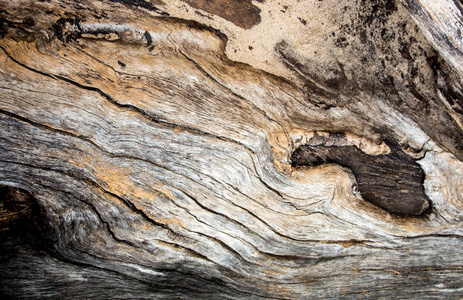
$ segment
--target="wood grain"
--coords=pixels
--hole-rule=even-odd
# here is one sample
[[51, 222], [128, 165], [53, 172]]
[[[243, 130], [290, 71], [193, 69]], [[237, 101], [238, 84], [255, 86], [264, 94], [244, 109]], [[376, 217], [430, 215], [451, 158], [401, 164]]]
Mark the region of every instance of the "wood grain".
[[463, 7], [461, 1], [456, 1], [446, 0], [437, 2], [425, 0], [402, 0], [400, 1], [409, 12], [423, 31], [432, 45], [441, 53], [443, 58], [450, 63], [461, 76], [463, 75], [463, 66], [462, 62], [463, 56], [463, 42], [461, 38], [461, 29], [463, 22]]
[[[191, 21], [152, 16], [152, 11], [113, 1], [0, 1], [1, 22], [0, 63], [0, 184], [29, 192], [39, 208], [31, 213], [35, 216], [3, 232], [0, 241], [0, 292], [4, 297], [24, 299], [191, 298], [207, 299], [266, 298], [416, 298], [462, 297], [463, 163], [449, 150], [431, 138], [424, 127], [379, 98], [367, 99], [360, 86], [350, 105], [321, 106], [333, 99], [317, 94], [312, 98], [297, 84], [242, 63], [231, 61], [225, 56], [226, 38], [215, 30]], [[291, 166], [291, 153], [314, 138], [316, 131], [319, 136], [332, 132], [345, 132], [344, 145], [372, 156], [400, 153], [383, 142], [391, 136], [405, 157], [412, 157], [424, 172], [424, 191], [433, 207], [425, 216], [396, 216], [358, 197], [352, 189], [356, 181], [353, 171], [339, 164], [326, 164], [315, 167]], [[377, 111], [386, 112], [390, 119], [373, 121]], [[317, 84], [326, 88], [326, 82], [319, 80]], [[443, 77], [453, 84], [454, 77]]]

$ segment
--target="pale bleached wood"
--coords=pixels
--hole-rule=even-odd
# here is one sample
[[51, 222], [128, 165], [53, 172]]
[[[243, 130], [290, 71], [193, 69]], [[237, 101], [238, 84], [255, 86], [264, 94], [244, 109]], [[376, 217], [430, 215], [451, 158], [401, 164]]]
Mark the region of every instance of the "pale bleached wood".
[[[118, 3], [89, 1], [67, 3], [65, 7], [58, 6], [62, 1], [55, 0], [45, 3], [32, 1], [0, 2], [8, 19], [5, 35], [0, 41], [0, 184], [24, 188], [34, 194], [41, 209], [43, 228], [41, 233], [8, 236], [2, 246], [1, 293], [18, 298], [271, 298], [406, 298], [461, 297], [462, 248], [463, 163], [436, 143], [418, 123], [380, 99], [359, 102], [357, 110], [341, 105], [326, 109], [308, 100], [304, 91], [295, 84], [246, 65], [229, 61], [224, 54], [224, 40], [213, 31], [186, 21], [152, 17]], [[316, 167], [292, 168], [290, 158], [296, 148], [309, 142], [316, 132], [346, 132], [347, 143], [371, 154], [388, 153], [388, 147], [382, 142], [385, 134], [407, 142], [426, 175], [424, 186], [433, 208], [426, 215], [417, 217], [397, 217], [363, 200], [355, 189], [355, 177], [349, 169], [333, 164]], [[31, 15], [35, 24], [24, 27], [24, 19]], [[58, 21], [66, 12], [76, 14], [66, 21]], [[374, 118], [378, 111], [385, 112], [389, 119]], [[353, 101], [367, 94], [359, 90]], [[386, 124], [389, 132], [380, 132]]]

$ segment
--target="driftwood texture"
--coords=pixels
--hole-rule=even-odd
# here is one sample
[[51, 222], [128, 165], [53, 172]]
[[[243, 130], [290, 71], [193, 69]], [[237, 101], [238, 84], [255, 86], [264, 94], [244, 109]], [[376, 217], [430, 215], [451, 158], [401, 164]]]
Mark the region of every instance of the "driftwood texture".
[[[429, 201], [425, 193], [423, 184], [424, 180], [424, 173], [418, 163], [412, 158], [393, 145], [390, 153], [381, 155], [368, 155], [364, 153], [355, 146], [349, 146], [336, 144], [339, 139], [333, 138], [336, 140], [333, 145], [310, 145], [303, 145], [296, 149], [291, 156], [292, 166], [317, 166], [328, 163], [332, 163], [347, 167], [351, 169], [355, 177], [357, 184], [353, 186], [354, 192], [357, 188], [363, 199], [364, 199], [392, 213], [403, 215], [419, 215], [425, 212], [430, 206]], [[329, 138], [333, 139], [332, 134]], [[340, 136], [337, 133], [335, 137]]]
[[[224, 1], [178, 1], [104, 0], [66, 1], [0, 0], [0, 182], [3, 201], [0, 207], [0, 293], [9, 298], [99, 299], [118, 298], [234, 298], [458, 298], [463, 296], [463, 165], [461, 76], [451, 57], [459, 53], [436, 52], [398, 1], [307, 1], [308, 7], [333, 12], [332, 18], [313, 20], [290, 10], [300, 2], [282, 1], [277, 13], [294, 18], [300, 28], [314, 28], [312, 37], [282, 38], [270, 33], [262, 44], [275, 43], [264, 55], [240, 59], [259, 47], [244, 45], [235, 62], [226, 57], [237, 35], [260, 27], [271, 4], [267, 1], [237, 1], [233, 4], [249, 12], [235, 19]], [[306, 149], [324, 154], [318, 163], [298, 162], [294, 153]], [[368, 167], [376, 162], [390, 180], [381, 183]], [[182, 19], [188, 6], [190, 17], [203, 23]], [[417, 211], [408, 207], [413, 201], [421, 201]], [[368, 190], [379, 195], [378, 202], [366, 194]], [[325, 26], [336, 34], [320, 33]], [[420, 23], [422, 29], [440, 25]]]

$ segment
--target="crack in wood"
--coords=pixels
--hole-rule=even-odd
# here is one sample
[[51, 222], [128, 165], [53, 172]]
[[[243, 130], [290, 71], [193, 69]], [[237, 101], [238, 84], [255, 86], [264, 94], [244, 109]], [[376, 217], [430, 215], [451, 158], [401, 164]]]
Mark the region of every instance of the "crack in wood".
[[265, 111], [257, 106], [251, 101], [238, 94], [222, 83], [217, 79], [215, 78], [209, 73], [198, 63], [179, 49], [179, 53], [189, 61], [201, 72], [208, 78], [212, 81], [231, 94], [239, 99], [247, 101], [252, 107], [268, 119], [269, 121], [274, 122], [280, 126], [282, 126], [279, 122], [270, 117]]
[[[130, 201], [116, 194], [110, 192], [105, 189], [97, 182], [87, 177], [71, 172], [48, 168], [31, 165], [29, 164], [11, 161], [0, 160], [1, 163], [11, 163], [20, 165], [35, 169], [39, 169], [51, 172], [55, 172], [60, 174], [80, 181], [96, 189], [110, 197], [114, 197], [124, 204], [127, 208], [135, 214], [141, 216], [144, 220], [153, 225], [172, 232], [172, 234], [177, 235], [169, 226], [158, 222], [150, 217], [142, 210], [138, 208]], [[185, 249], [187, 251], [191, 252], [191, 255], [208, 261], [215, 264], [215, 262], [190, 247], [180, 244], [163, 240], [157, 240], [158, 242]], [[78, 199], [79, 201], [92, 208], [92, 209], [98, 217], [102, 216], [92, 203], [91, 205], [87, 200]], [[65, 191], [59, 191], [65, 193], [74, 198], [76, 196]], [[122, 240], [122, 242], [128, 244], [133, 242]], [[108, 225], [107, 222], [101, 219], [102, 223]], [[115, 238], [116, 241], [121, 242], [121, 239]], [[110, 231], [110, 235], [114, 237]], [[146, 250], [138, 246], [138, 248]], [[77, 178], [76, 175], [80, 175]]]
[[91, 86], [87, 86], [65, 77], [59, 75], [55, 75], [43, 72], [30, 67], [13, 58], [4, 47], [0, 45], [0, 47], [7, 57], [17, 64], [27, 69], [28, 70], [47, 77], [57, 80], [61, 80], [85, 90], [96, 92], [112, 104], [120, 108], [124, 108], [137, 113], [143, 117], [154, 123], [173, 128], [180, 128], [197, 135], [202, 135], [214, 138], [241, 146], [251, 153], [256, 154], [254, 150], [239, 141], [228, 138], [224, 136], [220, 136], [203, 130], [182, 124], [161, 119], [157, 116], [151, 114], [139, 107], [134, 105], [121, 103], [114, 99], [107, 93], [98, 88]]
[[[68, 176], [74, 177], [79, 180], [92, 186], [97, 188], [110, 197], [114, 197], [124, 203], [133, 212], [140, 215], [150, 223], [172, 231], [168, 226], [158, 222], [149, 217], [143, 210], [137, 207], [130, 201], [118, 195], [108, 191], [95, 181], [78, 173], [72, 172], [70, 173], [54, 169], [50, 169], [50, 171], [58, 172]], [[145, 161], [152, 164], [153, 162], [134, 157], [125, 156], [112, 154], [101, 148], [91, 140], [78, 134], [49, 127], [29, 120], [25, 118], [6, 111], [0, 110], [0, 113], [27, 123], [45, 130], [50, 130], [59, 134], [63, 134], [70, 137], [81, 139], [107, 154], [107, 155], [115, 157], [121, 157]], [[245, 207], [237, 205], [241, 208], [262, 222], [277, 235], [293, 240], [297, 240], [296, 239], [283, 235], [276, 230], [269, 224], [253, 213]], [[192, 231], [218, 242], [222, 247], [235, 253], [246, 261], [240, 254], [225, 243], [218, 239], [197, 231]], [[101, 216], [101, 215], [93, 205], [84, 200], [80, 200], [84, 203], [92, 207], [101, 220], [103, 224], [109, 225]], [[131, 245], [131, 242], [117, 238], [112, 230], [108, 228], [109, 231], [115, 240]], [[188, 193], [184, 192], [187, 196], [197, 203], [199, 204], [199, 201], [194, 197]], [[207, 209], [212, 213], [217, 214], [218, 212]], [[243, 226], [248, 230], [250, 230], [242, 224], [238, 223]], [[205, 208], [204, 206], [200, 205], [200, 207]], [[270, 252], [268, 255], [272, 255]]]

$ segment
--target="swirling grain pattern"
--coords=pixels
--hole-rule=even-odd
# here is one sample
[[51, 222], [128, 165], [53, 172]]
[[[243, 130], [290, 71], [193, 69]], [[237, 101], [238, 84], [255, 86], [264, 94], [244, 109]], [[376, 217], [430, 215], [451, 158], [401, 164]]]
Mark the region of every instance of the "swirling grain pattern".
[[[105, 11], [105, 17], [63, 18], [65, 12], [80, 11], [77, 1], [63, 8], [53, 2], [19, 1], [15, 4], [0, 1], [5, 20], [0, 43], [0, 184], [22, 188], [34, 195], [40, 209], [41, 230], [25, 227], [22, 235], [6, 235], [2, 246], [0, 272], [0, 291], [7, 296], [19, 298], [41, 297], [94, 299], [111, 298], [327, 298], [388, 297], [400, 286], [405, 296], [423, 293], [431, 297], [445, 293], [461, 296], [462, 216], [463, 163], [429, 139], [419, 162], [426, 175], [424, 187], [433, 204], [431, 212], [423, 217], [402, 217], [393, 215], [358, 197], [352, 187], [356, 180], [351, 170], [337, 163], [311, 168], [291, 166], [290, 158], [299, 133], [320, 132], [349, 132], [338, 140], [375, 153], [387, 153], [392, 149], [381, 143], [381, 134], [376, 123], [366, 122], [368, 118], [342, 106], [325, 109], [308, 100], [303, 90], [287, 81], [243, 64], [229, 61], [224, 54], [224, 40], [213, 31], [185, 21], [148, 17], [145, 13], [111, 2], [82, 1], [86, 11]], [[403, 117], [417, 134], [406, 137], [412, 144], [421, 144], [426, 134], [417, 124]], [[18, 15], [34, 17], [33, 30], [26, 29]], [[47, 13], [44, 7], [53, 8], [53, 13]]]

